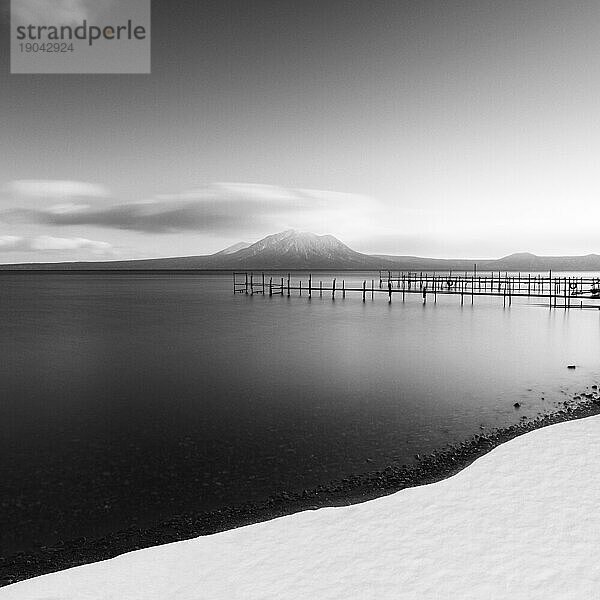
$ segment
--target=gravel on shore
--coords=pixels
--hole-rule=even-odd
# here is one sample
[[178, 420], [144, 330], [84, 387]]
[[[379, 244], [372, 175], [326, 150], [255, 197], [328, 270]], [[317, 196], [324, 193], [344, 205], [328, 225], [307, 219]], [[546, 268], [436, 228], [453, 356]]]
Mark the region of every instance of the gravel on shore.
[[600, 414], [600, 395], [595, 391], [574, 396], [574, 400], [565, 402], [560, 410], [522, 421], [518, 424], [475, 435], [464, 441], [420, 457], [415, 465], [388, 466], [384, 469], [345, 478], [301, 492], [281, 492], [260, 503], [250, 503], [198, 514], [180, 515], [149, 528], [132, 527], [98, 539], [80, 538], [28, 553], [23, 552], [7, 557], [0, 557], [0, 587], [33, 577], [81, 565], [108, 559], [130, 551], [193, 538], [268, 520], [297, 512], [333, 506], [342, 506], [362, 502], [407, 488], [443, 480], [462, 470], [478, 458], [503, 443], [523, 434], [545, 426]]

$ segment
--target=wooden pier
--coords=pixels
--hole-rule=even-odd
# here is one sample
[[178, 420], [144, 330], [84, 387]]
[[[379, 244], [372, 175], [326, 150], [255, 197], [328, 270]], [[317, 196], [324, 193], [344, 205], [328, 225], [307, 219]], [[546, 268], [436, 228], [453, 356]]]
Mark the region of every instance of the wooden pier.
[[[553, 308], [589, 308], [600, 309], [600, 299], [600, 277], [555, 276], [550, 271], [548, 275], [537, 273], [468, 272], [459, 274], [450, 272], [444, 274], [428, 272], [379, 271], [378, 276], [370, 279], [363, 279], [359, 285], [346, 283], [346, 278], [333, 278], [329, 283], [311, 274], [303, 275], [243, 272], [233, 272], [233, 293], [288, 296], [295, 295], [321, 298], [325, 295], [345, 299], [347, 294], [361, 295], [363, 302], [383, 293], [389, 302], [398, 297], [404, 301], [409, 294], [419, 294], [424, 302], [431, 301], [436, 302], [438, 295], [450, 295], [460, 297], [460, 304], [467, 302], [474, 304], [476, 297], [487, 296], [502, 298], [504, 307], [511, 306], [514, 298], [538, 299], [540, 304]], [[348, 273], [348, 279], [356, 279], [352, 273]]]

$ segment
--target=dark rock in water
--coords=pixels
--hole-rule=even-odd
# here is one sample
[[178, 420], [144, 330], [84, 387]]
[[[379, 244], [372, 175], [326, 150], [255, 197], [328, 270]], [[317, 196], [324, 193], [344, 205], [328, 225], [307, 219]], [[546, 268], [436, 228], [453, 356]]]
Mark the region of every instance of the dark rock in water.
[[515, 402], [513, 406], [515, 407], [513, 408], [520, 408], [520, 406], [521, 406], [519, 402]]
[[567, 368], [570, 369], [576, 369], [576, 365], [568, 365]]

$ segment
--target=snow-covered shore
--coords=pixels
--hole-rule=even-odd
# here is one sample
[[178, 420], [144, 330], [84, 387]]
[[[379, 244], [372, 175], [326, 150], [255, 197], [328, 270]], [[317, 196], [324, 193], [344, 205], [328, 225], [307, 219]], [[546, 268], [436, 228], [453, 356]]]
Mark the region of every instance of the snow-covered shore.
[[580, 599], [597, 597], [600, 581], [600, 415], [539, 429], [501, 445], [453, 477], [434, 484], [409, 489], [358, 505], [305, 512], [221, 533], [134, 552], [110, 560], [24, 581], [0, 590], [0, 600], [86, 600], [315, 599], [394, 598], [427, 600], [510, 599]]

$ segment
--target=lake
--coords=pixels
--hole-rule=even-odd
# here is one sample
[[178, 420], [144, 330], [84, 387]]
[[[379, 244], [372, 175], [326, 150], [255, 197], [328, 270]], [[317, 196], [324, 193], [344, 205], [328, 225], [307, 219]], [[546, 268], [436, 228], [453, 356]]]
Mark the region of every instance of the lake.
[[[202, 511], [269, 497], [274, 492], [309, 488], [348, 475], [414, 461], [414, 456], [466, 438], [484, 429], [509, 425], [550, 409], [600, 380], [600, 310], [554, 310], [517, 300], [504, 309], [501, 298], [478, 298], [461, 306], [459, 297], [441, 296], [423, 306], [418, 294], [389, 303], [383, 294], [363, 303], [358, 293], [344, 299], [233, 295], [230, 275], [191, 273], [1, 273], [0, 310], [1, 403], [0, 408], [0, 553], [7, 555], [82, 536], [98, 536], [133, 525], [144, 527], [178, 514]], [[374, 274], [319, 274], [315, 279], [345, 278], [350, 285]]]

